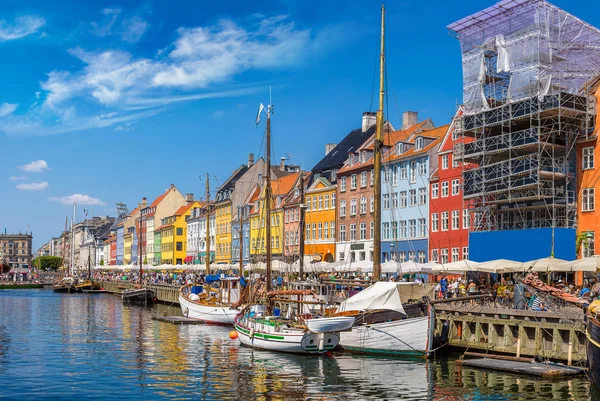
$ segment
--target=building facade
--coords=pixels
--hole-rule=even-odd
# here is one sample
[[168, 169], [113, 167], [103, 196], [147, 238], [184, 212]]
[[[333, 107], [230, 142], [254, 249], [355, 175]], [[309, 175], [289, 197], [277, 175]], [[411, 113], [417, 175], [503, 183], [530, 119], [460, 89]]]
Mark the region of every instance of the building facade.
[[0, 263], [2, 262], [12, 267], [29, 267], [33, 258], [32, 251], [32, 233], [22, 234], [0, 234], [0, 253], [3, 255], [0, 258]]
[[[323, 176], [315, 177], [310, 187], [306, 190], [305, 199], [305, 225], [304, 232], [300, 234], [305, 235], [305, 253], [309, 258], [308, 262], [334, 262], [336, 255], [336, 242], [335, 238], [336, 228], [336, 186]], [[299, 220], [299, 211], [294, 210], [289, 217], [293, 220]], [[292, 239], [297, 245], [297, 236]]]

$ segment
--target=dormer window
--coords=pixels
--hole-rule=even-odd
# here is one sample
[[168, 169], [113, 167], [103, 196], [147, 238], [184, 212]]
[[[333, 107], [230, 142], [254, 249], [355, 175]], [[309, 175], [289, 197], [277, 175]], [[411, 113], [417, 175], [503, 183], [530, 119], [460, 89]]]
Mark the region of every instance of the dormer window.
[[403, 144], [401, 143], [397, 143], [396, 146], [396, 151], [395, 149], [396, 155], [399, 155], [403, 153]]
[[294, 197], [298, 197], [299, 196], [299, 192], [300, 192], [298, 188], [297, 187], [294, 191]]
[[350, 162], [351, 167], [354, 163], [354, 154], [350, 154], [349, 160]]
[[361, 153], [361, 163], [365, 163], [366, 161], [366, 152], [364, 151], [362, 152]]
[[423, 138], [421, 137], [417, 137], [415, 141], [415, 150], [421, 150], [423, 147]]

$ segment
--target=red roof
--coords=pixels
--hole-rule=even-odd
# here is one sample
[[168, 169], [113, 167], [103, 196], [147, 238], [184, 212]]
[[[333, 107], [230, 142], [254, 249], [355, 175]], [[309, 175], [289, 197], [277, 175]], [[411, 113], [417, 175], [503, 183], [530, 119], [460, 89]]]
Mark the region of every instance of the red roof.
[[280, 178], [273, 181], [272, 184], [273, 195], [284, 195], [288, 193], [293, 187], [300, 173], [296, 172], [285, 176]]
[[[425, 153], [437, 145], [443, 139], [447, 132], [451, 124], [448, 124], [437, 128], [435, 128], [421, 131], [421, 132], [415, 136], [420, 136], [428, 138], [434, 138], [435, 140], [430, 143], [426, 146], [419, 150], [417, 150], [413, 147], [405, 152], [404, 152], [399, 155], [397, 155], [394, 148], [390, 149], [383, 159], [383, 162], [387, 162], [403, 158], [417, 155]], [[412, 138], [411, 143], [414, 142], [414, 138]]]
[[174, 215], [178, 216], [183, 215], [193, 206], [197, 203], [195, 202], [196, 201], [192, 202], [179, 208], [174, 214]]

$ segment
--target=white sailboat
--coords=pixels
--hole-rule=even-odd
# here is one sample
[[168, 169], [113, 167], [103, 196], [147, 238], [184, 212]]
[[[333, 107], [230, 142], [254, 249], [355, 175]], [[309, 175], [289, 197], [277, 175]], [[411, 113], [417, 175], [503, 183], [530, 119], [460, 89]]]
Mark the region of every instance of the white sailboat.
[[[272, 103], [266, 109], [267, 120], [266, 125], [266, 160], [267, 164], [265, 197], [266, 245], [266, 304], [260, 304], [245, 308], [235, 319], [234, 324], [239, 340], [243, 345], [255, 348], [283, 352], [305, 354], [317, 354], [331, 351], [338, 345], [341, 331], [349, 330], [354, 322], [354, 317], [343, 316], [330, 318], [324, 317], [324, 310], [325, 302], [321, 299], [314, 297], [315, 293], [309, 290], [293, 290], [271, 291], [271, 203], [272, 197], [270, 175], [271, 168], [270, 145], [270, 119], [272, 111]], [[320, 316], [309, 315], [304, 312], [304, 305], [322, 306]], [[257, 121], [263, 108], [261, 104]], [[273, 308], [274, 304], [279, 304], [279, 308]], [[300, 260], [304, 256], [301, 249]]]

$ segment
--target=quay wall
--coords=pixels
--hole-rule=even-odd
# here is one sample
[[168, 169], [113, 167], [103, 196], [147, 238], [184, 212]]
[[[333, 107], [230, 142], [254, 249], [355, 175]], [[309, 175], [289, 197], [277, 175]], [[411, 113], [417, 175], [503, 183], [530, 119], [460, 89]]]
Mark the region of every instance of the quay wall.
[[[154, 285], [145, 285], [144, 287], [153, 290], [158, 301], [167, 304], [174, 304], [179, 305], [179, 286], [166, 284], [158, 284]], [[101, 281], [100, 284], [107, 292], [118, 295], [121, 295], [125, 289], [133, 288], [134, 283], [124, 282]]]

